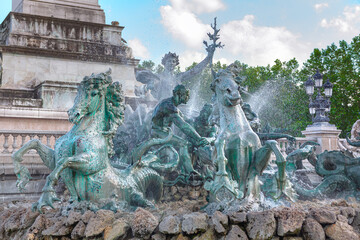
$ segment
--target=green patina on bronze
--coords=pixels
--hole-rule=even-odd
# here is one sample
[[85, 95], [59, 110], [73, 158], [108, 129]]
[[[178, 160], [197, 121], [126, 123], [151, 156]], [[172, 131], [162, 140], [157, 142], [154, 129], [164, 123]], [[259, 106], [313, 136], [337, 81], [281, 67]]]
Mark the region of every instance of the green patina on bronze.
[[315, 152], [317, 143], [312, 142], [308, 142], [303, 144], [300, 149], [297, 150], [288, 155], [287, 160], [288, 163], [287, 170], [291, 175], [300, 166], [294, 163], [307, 159], [315, 168], [317, 174], [323, 177], [322, 181], [319, 185], [312, 189], [307, 189], [297, 183], [294, 186], [299, 195], [305, 198], [328, 197], [334, 198], [335, 197], [345, 197], [343, 198], [354, 197], [360, 199], [360, 158], [352, 158], [339, 151], [324, 151], [323, 153], [316, 155]]
[[220, 130], [215, 142], [216, 154], [214, 162], [217, 166], [218, 170], [215, 175], [214, 181], [206, 182], [205, 187], [210, 193], [210, 202], [230, 202], [236, 199], [258, 199], [260, 196], [260, 184], [258, 178], [269, 164], [271, 151], [275, 154], [278, 171], [276, 175], [276, 185], [271, 189], [266, 189], [272, 194], [275, 200], [285, 195], [291, 200], [295, 200], [296, 196], [289, 182], [286, 178], [285, 168], [286, 162], [278, 147], [277, 142], [272, 140], [265, 142], [264, 146], [261, 146], [260, 138], [253, 130], [242, 108], [242, 99], [240, 95], [239, 87], [235, 80], [233, 75], [229, 69], [218, 72], [215, 76], [211, 87], [215, 94], [215, 112], [220, 120]]
[[188, 147], [190, 143], [195, 147], [199, 147], [210, 144], [209, 143], [208, 139], [199, 135], [192, 125], [185, 121], [183, 114], [177, 107], [181, 104], [186, 104], [190, 97], [189, 90], [182, 85], [177, 85], [173, 91], [173, 97], [162, 100], [155, 108], [152, 117], [152, 125], [151, 134], [153, 138], [163, 138], [169, 135], [169, 130], [173, 124], [179, 128], [184, 135], [185, 133], [186, 139], [176, 135], [173, 135], [168, 143], [169, 144], [179, 149], [179, 163], [178, 167], [179, 173], [179, 177], [173, 182], [167, 183], [170, 185], [176, 184], [177, 182], [188, 183], [189, 177], [194, 175], [201, 176], [193, 167]]
[[[139, 146], [128, 156], [135, 164], [122, 171], [111, 166], [109, 159], [113, 151], [112, 146], [112, 138], [118, 126], [122, 123], [124, 116], [124, 99], [120, 84], [112, 82], [111, 71], [107, 72], [84, 78], [79, 86], [74, 105], [68, 112], [70, 122], [74, 123], [73, 128], [65, 135], [57, 140], [54, 151], [37, 140], [28, 141], [23, 147], [13, 154], [14, 168], [18, 178], [17, 185], [21, 191], [30, 179], [29, 171], [21, 164], [23, 155], [30, 149], [35, 149], [38, 153], [46, 166], [53, 170], [47, 178], [40, 199], [32, 207], [40, 212], [43, 206], [53, 206], [53, 201], [60, 200], [55, 196], [54, 185], [61, 176], [71, 195], [72, 201], [86, 200], [96, 202], [105, 198], [114, 198], [120, 201], [126, 201], [132, 205], [139, 206], [154, 206], [148, 197], [158, 200], [162, 197], [163, 178], [154, 170], [144, 166], [141, 161], [142, 155], [152, 146], [167, 143], [173, 134], [167, 134], [165, 139], [154, 139]], [[144, 156], [144, 162], [149, 165], [157, 160], [155, 155]]]

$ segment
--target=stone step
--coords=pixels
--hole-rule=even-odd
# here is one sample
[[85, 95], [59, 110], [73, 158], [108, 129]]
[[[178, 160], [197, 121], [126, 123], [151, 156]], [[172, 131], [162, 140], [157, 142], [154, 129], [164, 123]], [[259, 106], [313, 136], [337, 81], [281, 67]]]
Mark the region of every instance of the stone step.
[[24, 98], [37, 99], [36, 94], [34, 90], [18, 89], [0, 89], [0, 98]]
[[28, 98], [6, 97], [1, 97], [0, 95], [0, 106], [13, 107], [23, 107], [38, 108], [42, 108], [43, 102], [43, 100], [41, 99]]

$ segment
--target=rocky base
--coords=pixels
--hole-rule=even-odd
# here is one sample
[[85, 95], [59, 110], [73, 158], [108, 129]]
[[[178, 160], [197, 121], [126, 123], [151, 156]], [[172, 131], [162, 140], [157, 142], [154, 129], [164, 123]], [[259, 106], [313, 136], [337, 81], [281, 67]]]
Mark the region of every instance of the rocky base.
[[230, 240], [243, 239], [275, 239], [292, 240], [309, 239], [320, 240], [330, 239], [353, 240], [360, 239], [360, 204], [354, 201], [347, 202], [342, 200], [322, 202], [316, 201], [297, 202], [290, 207], [280, 207], [260, 212], [235, 212], [224, 214], [218, 211], [211, 216], [201, 211], [201, 207], [207, 203], [203, 200], [185, 200], [158, 204], [156, 209], [145, 209], [139, 208], [134, 211], [114, 211], [102, 209], [95, 211], [81, 207], [68, 210], [65, 198], [63, 202], [57, 204], [55, 209], [46, 210], [44, 214], [35, 213], [31, 211], [31, 203], [25, 201], [0, 205], [0, 239], [26, 239], [30, 240], [41, 239], [104, 239], [108, 240], [123, 239], [183, 240], [188, 239], [226, 239]]

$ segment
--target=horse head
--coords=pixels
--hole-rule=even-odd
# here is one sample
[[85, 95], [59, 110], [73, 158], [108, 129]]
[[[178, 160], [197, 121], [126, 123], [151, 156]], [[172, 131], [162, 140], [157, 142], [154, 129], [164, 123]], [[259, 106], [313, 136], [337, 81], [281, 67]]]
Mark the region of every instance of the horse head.
[[124, 100], [121, 85], [117, 82], [113, 83], [111, 76], [111, 68], [107, 72], [84, 77], [84, 78], [78, 87], [78, 91], [72, 108], [68, 111], [69, 121], [77, 125], [81, 122], [84, 117], [89, 116], [100, 110], [103, 105], [104, 109], [104, 116], [106, 124], [105, 129], [108, 131], [112, 132], [116, 130], [117, 126], [121, 124], [123, 120], [124, 108]]
[[242, 103], [242, 100], [239, 89], [239, 85], [236, 83], [232, 73], [229, 69], [224, 69], [226, 70], [221, 70], [215, 75], [214, 80], [211, 85], [211, 88], [215, 93], [221, 104], [228, 107], [236, 106]]
[[99, 109], [104, 96], [105, 90], [112, 81], [110, 75], [106, 73], [100, 73], [100, 74], [88, 76], [84, 77], [84, 78], [78, 87], [77, 95], [76, 96], [73, 107], [68, 111], [69, 121], [77, 125], [84, 117], [93, 113]]

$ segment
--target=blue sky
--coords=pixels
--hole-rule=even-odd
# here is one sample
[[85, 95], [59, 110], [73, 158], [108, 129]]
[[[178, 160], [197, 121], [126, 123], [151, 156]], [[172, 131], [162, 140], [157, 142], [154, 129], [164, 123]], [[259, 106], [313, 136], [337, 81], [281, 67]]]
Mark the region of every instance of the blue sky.
[[[294, 57], [301, 63], [307, 59], [314, 48], [323, 48], [332, 43], [343, 39], [349, 41], [360, 32], [360, 0], [354, 0], [120, 0], [99, 0], [99, 4], [105, 10], [107, 24], [115, 20], [125, 27], [123, 37], [133, 49], [134, 56], [142, 60], [151, 59], [159, 64], [162, 56], [169, 51], [179, 54], [182, 67], [188, 66], [194, 61], [199, 61], [207, 55], [201, 41], [207, 40], [206, 32], [210, 31], [209, 26], [214, 17], [218, 17], [218, 24], [221, 29], [221, 40], [225, 45], [224, 49], [218, 49], [214, 58], [228, 64], [236, 60], [252, 65], [263, 65], [272, 64], [276, 58], [286, 61]], [[11, 9], [11, 0], [0, 0], [0, 18], [4, 19]]]

